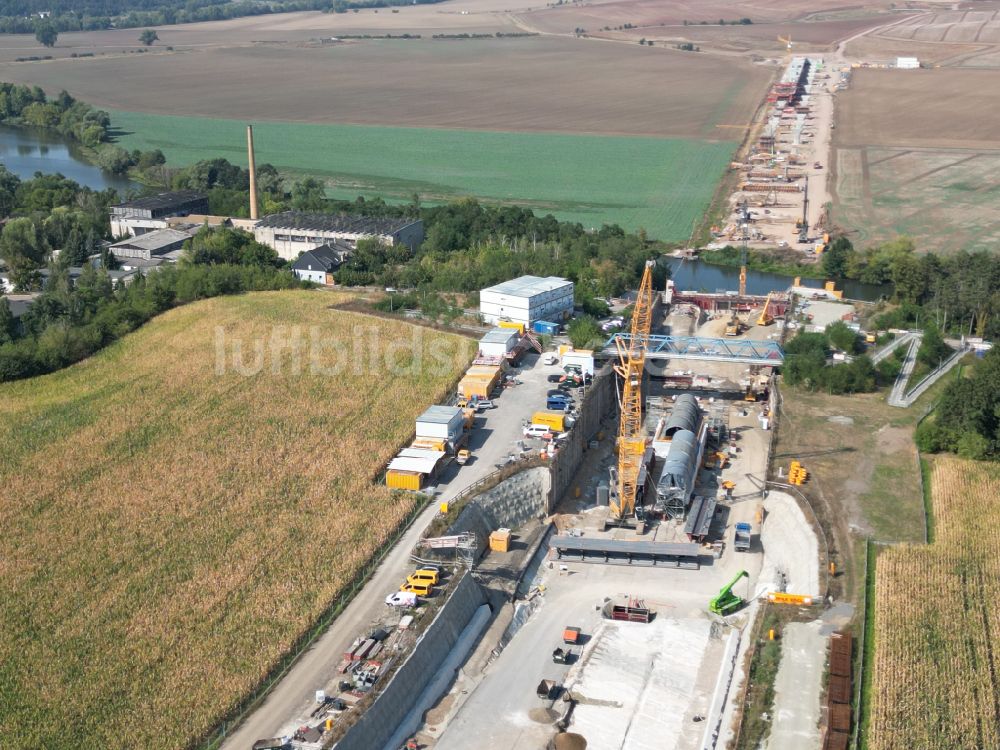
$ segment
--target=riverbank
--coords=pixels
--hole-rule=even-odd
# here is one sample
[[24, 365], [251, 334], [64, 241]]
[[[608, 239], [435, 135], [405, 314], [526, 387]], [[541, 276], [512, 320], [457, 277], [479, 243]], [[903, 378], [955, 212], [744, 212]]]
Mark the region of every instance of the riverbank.
[[[747, 267], [760, 272], [815, 279], [826, 279], [821, 263], [802, 263], [795, 260], [802, 254], [792, 249], [785, 250], [779, 249], [764, 251], [748, 250]], [[699, 255], [700, 260], [709, 264], [739, 268], [741, 264], [741, 248], [728, 246], [717, 250], [705, 250]]]

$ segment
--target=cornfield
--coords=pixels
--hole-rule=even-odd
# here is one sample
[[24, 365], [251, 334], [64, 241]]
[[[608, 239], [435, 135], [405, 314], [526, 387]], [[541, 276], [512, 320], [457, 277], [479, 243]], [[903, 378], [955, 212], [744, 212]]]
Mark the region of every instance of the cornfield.
[[996, 647], [1000, 632], [1000, 471], [995, 466], [950, 457], [936, 458], [931, 482], [936, 533], [934, 544], [927, 547], [896, 547], [879, 554], [876, 571], [875, 616], [875, 651], [868, 747], [872, 750], [904, 749], [945, 750], [1000, 748], [1000, 653]]
[[[91, 359], [51, 376], [0, 386], [0, 735], [3, 748], [180, 748], [207, 731], [257, 683], [331, 602], [413, 508], [410, 497], [397, 497], [372, 481], [413, 431], [413, 418], [445, 394], [476, 348], [472, 341], [399, 322], [329, 309], [333, 295], [298, 291], [215, 299], [173, 310]], [[266, 355], [260, 372], [235, 372], [229, 363], [237, 340], [246, 362], [259, 345]], [[311, 369], [310, 335], [324, 339], [316, 362], [327, 368], [321, 375]], [[331, 375], [335, 357], [350, 365]], [[415, 366], [397, 375], [383, 353], [399, 367]], [[289, 346], [299, 334], [305, 349]]]

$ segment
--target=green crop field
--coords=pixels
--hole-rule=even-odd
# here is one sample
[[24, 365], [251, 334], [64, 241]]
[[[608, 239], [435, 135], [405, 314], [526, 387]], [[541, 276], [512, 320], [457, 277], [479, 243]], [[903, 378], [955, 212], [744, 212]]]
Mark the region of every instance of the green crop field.
[[[519, 204], [591, 227], [615, 222], [629, 229], [645, 228], [651, 237], [667, 240], [684, 240], [706, 208], [735, 147], [734, 142], [593, 135], [503, 132], [269, 122], [254, 124], [257, 160], [293, 174], [314, 176], [327, 180], [331, 197], [382, 196], [389, 200], [408, 200], [416, 192], [426, 203], [473, 195], [487, 201]], [[114, 111], [111, 119], [122, 132], [119, 144], [128, 149], [160, 148], [172, 164], [182, 165], [218, 155], [245, 166], [245, 123], [233, 120], [155, 115]]]

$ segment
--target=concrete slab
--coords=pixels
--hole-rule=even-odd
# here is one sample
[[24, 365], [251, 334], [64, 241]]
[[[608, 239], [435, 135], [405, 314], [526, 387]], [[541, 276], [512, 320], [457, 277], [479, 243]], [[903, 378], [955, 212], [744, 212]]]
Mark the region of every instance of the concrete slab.
[[786, 626], [782, 634], [781, 659], [775, 683], [775, 704], [772, 728], [765, 750], [811, 750], [820, 748], [821, 739], [819, 724], [821, 705], [820, 701], [828, 638], [821, 633], [821, 622], [817, 620], [809, 623], [792, 623]]
[[774, 590], [819, 597], [818, 540], [794, 498], [784, 492], [770, 491], [764, 503], [765, 517], [761, 532], [761, 542], [764, 552], [764, 559], [756, 591], [759, 596]]
[[[595, 643], [585, 656], [576, 680], [570, 677], [569, 688], [579, 702], [573, 713], [570, 729], [587, 738], [588, 747], [596, 750], [626, 747], [636, 750], [673, 750], [680, 747], [690, 747], [690, 740], [698, 733], [690, 730], [692, 702], [698, 701], [700, 711], [706, 711], [705, 695], [696, 696], [697, 677], [710, 642], [713, 626], [708, 619], [678, 619], [662, 617], [647, 625], [604, 622], [595, 637]], [[683, 736], [685, 728], [693, 736], [685, 743]]]

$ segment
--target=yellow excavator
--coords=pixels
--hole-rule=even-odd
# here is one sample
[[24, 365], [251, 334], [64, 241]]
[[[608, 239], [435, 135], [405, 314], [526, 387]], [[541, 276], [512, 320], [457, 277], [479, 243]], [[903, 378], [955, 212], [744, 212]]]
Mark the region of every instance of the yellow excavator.
[[635, 502], [639, 488], [638, 481], [646, 446], [643, 428], [642, 402], [642, 382], [646, 352], [651, 327], [653, 302], [652, 287], [652, 272], [655, 262], [647, 260], [633, 311], [631, 325], [631, 336], [627, 347], [621, 340], [616, 338], [619, 360], [614, 369], [623, 379], [620, 420], [617, 451], [617, 469], [614, 477], [613, 490], [609, 499], [610, 513], [610, 523], [624, 526], [635, 513]]

